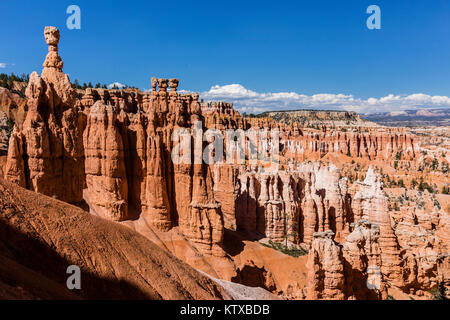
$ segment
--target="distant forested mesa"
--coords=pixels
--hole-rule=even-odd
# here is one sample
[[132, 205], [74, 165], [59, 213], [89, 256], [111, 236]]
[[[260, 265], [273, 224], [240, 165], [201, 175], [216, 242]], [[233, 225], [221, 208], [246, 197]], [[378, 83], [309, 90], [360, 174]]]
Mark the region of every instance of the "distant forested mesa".
[[108, 87], [106, 84], [96, 83], [94, 86], [91, 82], [87, 83], [83, 83], [83, 85], [81, 85], [77, 79], [75, 79], [72, 84], [72, 86], [74, 89], [78, 89], [85, 90], [86, 88], [107, 89], [116, 89], [116, 90], [124, 88], [125, 89], [136, 89], [136, 87], [132, 86], [125, 85], [122, 87], [118, 87], [118, 86], [114, 84], [112, 87]]
[[84, 90], [87, 88], [100, 88], [107, 89], [107, 85], [106, 84], [96, 83], [94, 86], [91, 82], [87, 83], [83, 83], [83, 85], [80, 85], [79, 81], [76, 78], [72, 84], [72, 87], [75, 89], [80, 89]]
[[29, 75], [27, 74], [23, 74], [19, 76], [18, 76], [13, 73], [9, 75], [1, 72], [0, 77], [0, 87], [3, 87], [12, 90], [14, 89], [14, 82], [23, 82], [28, 83], [29, 79]]
[[[12, 73], [9, 75], [1, 72], [0, 77], [0, 87], [6, 88], [12, 92], [17, 94], [23, 98], [25, 98], [24, 88], [25, 88], [29, 80], [29, 75], [27, 74], [23, 74], [19, 76]], [[18, 85], [16, 84], [21, 83]]]

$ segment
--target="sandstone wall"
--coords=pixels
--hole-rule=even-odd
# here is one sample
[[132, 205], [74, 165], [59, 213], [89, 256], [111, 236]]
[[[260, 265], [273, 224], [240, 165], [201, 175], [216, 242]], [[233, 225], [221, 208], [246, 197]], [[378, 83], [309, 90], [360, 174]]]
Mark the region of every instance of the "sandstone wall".
[[292, 168], [287, 171], [280, 171], [274, 174], [254, 171], [246, 172], [240, 176], [240, 187], [236, 201], [236, 216], [238, 229], [250, 232], [259, 232], [262, 236], [281, 243], [286, 236], [291, 242], [311, 244], [314, 233], [330, 230], [336, 233], [338, 239], [342, 239], [349, 231], [349, 227], [353, 220], [352, 213], [346, 201], [346, 189], [345, 182], [340, 179], [338, 169], [334, 166], [325, 166], [318, 163], [304, 163], [296, 168]]
[[[152, 90], [144, 93], [134, 89], [120, 90], [88, 89], [81, 91], [74, 90], [67, 75], [63, 73], [63, 63], [58, 53], [59, 31], [54, 27], [45, 28], [45, 36], [49, 49], [42, 74], [32, 73], [26, 91], [28, 110], [23, 125], [16, 125], [10, 137], [7, 163], [4, 169], [5, 178], [31, 190], [80, 206], [94, 214], [113, 221], [136, 220], [159, 231], [167, 231], [175, 228], [194, 245], [199, 254], [223, 257], [224, 228], [240, 231], [257, 239], [263, 238], [310, 248], [308, 260], [308, 297], [316, 299], [373, 299], [386, 298], [386, 286], [390, 285], [413, 293], [449, 283], [448, 233], [449, 217], [441, 211], [427, 210], [405, 210], [396, 216], [389, 212], [388, 201], [379, 175], [370, 167], [363, 181], [350, 184], [334, 165], [308, 161], [333, 153], [370, 160], [414, 160], [419, 150], [414, 136], [397, 129], [356, 127], [346, 131], [335, 130], [326, 126], [316, 129], [302, 127], [298, 122], [286, 124], [269, 117], [244, 118], [227, 103], [200, 104], [198, 94], [178, 94], [178, 79], [151, 79]], [[247, 163], [210, 166], [194, 160], [197, 149], [203, 150], [206, 142], [195, 138], [198, 125], [205, 129], [274, 129], [280, 131], [282, 170], [272, 174]], [[172, 162], [173, 149], [178, 142], [171, 139], [180, 133], [189, 153], [188, 162]]]
[[96, 91], [89, 89], [80, 97], [72, 87], [68, 77], [62, 70], [63, 64], [58, 52], [59, 32], [55, 27], [46, 27], [44, 32], [49, 51], [45, 61], [42, 76], [32, 72], [26, 92], [29, 109], [22, 130], [16, 127], [10, 139], [9, 153], [5, 170], [5, 178], [27, 188], [89, 209], [92, 213], [111, 220], [142, 219], [153, 227], [165, 231], [177, 225], [184, 235], [194, 243], [202, 253], [222, 256], [223, 222], [221, 204], [214, 199], [211, 172], [208, 166], [191, 164], [176, 166], [171, 162], [172, 134], [177, 128], [184, 128], [189, 135], [195, 122], [204, 123], [197, 94], [181, 95], [177, 93], [178, 79], [152, 79], [152, 91], [143, 96], [135, 92], [103, 90]]

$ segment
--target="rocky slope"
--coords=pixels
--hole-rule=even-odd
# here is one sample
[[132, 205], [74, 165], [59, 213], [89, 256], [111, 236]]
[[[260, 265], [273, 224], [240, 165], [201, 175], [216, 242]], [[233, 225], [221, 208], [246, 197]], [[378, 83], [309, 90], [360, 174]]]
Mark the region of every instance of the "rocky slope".
[[[0, 112], [6, 113], [6, 114], [12, 121], [16, 122], [20, 127], [23, 122], [26, 115], [27, 109], [27, 100], [18, 94], [0, 86]], [[25, 86], [25, 83], [21, 84]]]
[[[160, 248], [143, 236], [123, 226], [93, 216], [78, 208], [65, 203], [24, 189], [0, 179], [0, 257], [0, 298], [78, 299], [221, 299], [229, 297], [219, 286], [187, 265]], [[70, 265], [78, 265], [81, 269], [81, 290], [70, 291], [66, 287], [66, 268]]]
[[24, 120], [27, 110], [26, 99], [11, 91], [5, 88], [0, 87], [0, 155], [6, 154], [8, 149], [8, 142], [12, 129], [12, 127], [15, 123], [19, 126], [21, 126]]

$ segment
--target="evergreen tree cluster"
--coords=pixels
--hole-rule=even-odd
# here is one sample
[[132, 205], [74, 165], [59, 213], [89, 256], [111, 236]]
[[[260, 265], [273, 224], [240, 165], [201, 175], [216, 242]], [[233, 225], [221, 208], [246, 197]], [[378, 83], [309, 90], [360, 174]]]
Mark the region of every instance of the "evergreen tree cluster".
[[84, 82], [82, 86], [76, 78], [71, 86], [75, 89], [80, 89], [84, 90], [87, 88], [100, 88], [107, 89], [107, 85], [105, 84], [96, 83], [95, 86], [90, 82], [86, 84]]
[[2, 87], [6, 88], [10, 90], [13, 90], [14, 86], [14, 82], [23, 82], [28, 83], [29, 79], [29, 75], [23, 74], [20, 76], [18, 76], [13, 73], [9, 75], [1, 72], [0, 77], [0, 87]]
[[[72, 84], [72, 86], [75, 90], [76, 89], [86, 90], [86, 88], [93, 88], [100, 89], [100, 88], [104, 89], [108, 89], [107, 85], [106, 84], [96, 83], [94, 86], [91, 82], [87, 83], [83, 83], [82, 86], [79, 81], [76, 78]], [[126, 89], [130, 88], [131, 89], [136, 89], [136, 87], [132, 86], [125, 85], [123, 88]], [[110, 89], [116, 89], [114, 90], [121, 89], [115, 85]]]
[[12, 92], [17, 94], [23, 98], [25, 98], [25, 94], [22, 92], [14, 89], [14, 82], [19, 82], [28, 83], [29, 79], [29, 75], [23, 74], [20, 76], [18, 76], [13, 73], [9, 75], [1, 72], [0, 77], [0, 87], [6, 88]]

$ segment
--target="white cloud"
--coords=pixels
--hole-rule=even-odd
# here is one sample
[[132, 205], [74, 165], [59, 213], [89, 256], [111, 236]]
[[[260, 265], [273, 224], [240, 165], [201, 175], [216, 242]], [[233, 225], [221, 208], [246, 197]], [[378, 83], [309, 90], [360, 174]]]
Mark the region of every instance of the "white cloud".
[[118, 82], [114, 82], [112, 83], [107, 86], [109, 88], [107, 89], [112, 89], [113, 87], [117, 87], [119, 89], [123, 89], [121, 88], [125, 87], [125, 85]]
[[0, 62], [0, 68], [6, 68], [7, 64], [5, 63]]
[[355, 111], [361, 113], [390, 112], [412, 109], [441, 108], [450, 108], [450, 98], [446, 96], [432, 96], [421, 93], [406, 95], [398, 95], [390, 94], [384, 97], [376, 98], [372, 97], [366, 100], [354, 97], [353, 95], [339, 94], [317, 94], [310, 96], [294, 92], [260, 93], [250, 90], [239, 84], [221, 85], [212, 86], [210, 90], [200, 94], [201, 98], [207, 101], [225, 101], [232, 102], [236, 108], [242, 112], [255, 113], [266, 111], [300, 109], [326, 109]]

